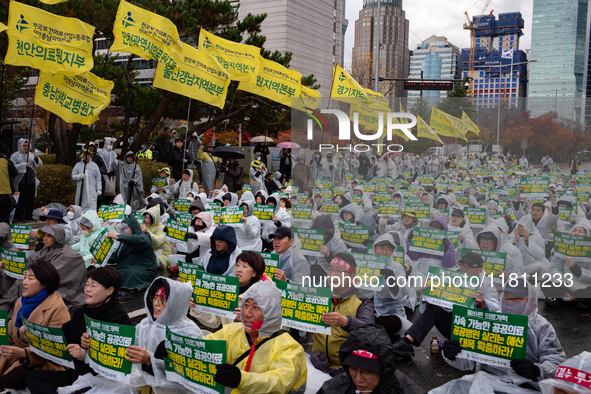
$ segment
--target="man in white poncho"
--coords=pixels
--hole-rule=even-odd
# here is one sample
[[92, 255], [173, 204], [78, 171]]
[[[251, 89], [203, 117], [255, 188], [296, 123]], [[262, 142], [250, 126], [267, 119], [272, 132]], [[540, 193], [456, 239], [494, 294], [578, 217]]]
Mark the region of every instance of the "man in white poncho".
[[92, 160], [91, 153], [85, 150], [84, 149], [81, 159], [74, 167], [72, 173], [72, 178], [76, 183], [77, 187], [76, 196], [76, 203], [81, 207], [83, 212], [90, 210], [97, 210], [97, 199], [102, 193], [102, 180], [99, 168]]

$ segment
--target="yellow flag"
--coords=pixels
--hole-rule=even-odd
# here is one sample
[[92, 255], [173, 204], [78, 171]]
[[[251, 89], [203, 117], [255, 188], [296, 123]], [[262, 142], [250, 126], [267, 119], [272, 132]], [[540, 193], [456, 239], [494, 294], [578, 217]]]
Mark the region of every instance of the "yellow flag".
[[439, 135], [452, 137], [457, 138], [464, 138], [464, 135], [461, 134], [459, 130], [455, 128], [453, 123], [449, 116], [451, 116], [433, 107], [432, 108], [430, 124], [430, 127], [438, 133]]
[[334, 71], [332, 87], [330, 97], [333, 100], [352, 103], [364, 101], [370, 104], [371, 100], [367, 95], [366, 90], [354, 79], [350, 76], [348, 72], [338, 65], [336, 65]]
[[463, 111], [461, 121], [467, 126], [468, 130], [476, 134], [477, 135], [479, 135], [480, 131], [477, 125], [469, 118], [467, 114]]
[[66, 0], [40, 0], [42, 3], [50, 5], [54, 5], [62, 3], [68, 1]]
[[368, 97], [372, 102], [372, 104], [376, 104], [381, 105], [387, 107], [389, 107], [389, 102], [381, 93], [375, 92], [368, 88], [363, 89], [365, 90], [366, 94]]
[[[401, 118], [401, 122], [399, 123], [403, 124], [407, 124], [408, 122], [409, 121], [405, 118]], [[405, 112], [403, 109], [403, 108], [401, 101], [399, 104], [400, 108], [400, 112], [402, 113], [406, 113]]]
[[110, 49], [111, 52], [123, 52], [137, 55], [146, 60], [152, 59], [174, 68], [176, 67], [177, 59], [174, 55], [181, 56], [182, 44], [176, 27], [172, 21], [157, 14], [150, 12], [125, 1], [121, 0], [113, 27], [114, 41]]
[[366, 102], [356, 102], [351, 104], [349, 117], [350, 121], [354, 121], [354, 114], [358, 112], [358, 124], [360, 124], [371, 130], [377, 130], [379, 126], [379, 114], [380, 112], [384, 113], [383, 118], [383, 122], [385, 123], [387, 118], [388, 108], [380, 105], [370, 104]]
[[2, 23], [0, 21], [0, 33], [8, 29], [8, 27]]
[[74, 75], [90, 71], [94, 66], [92, 54], [94, 27], [75, 18], [62, 17], [28, 5], [11, 0], [8, 22], [9, 47], [5, 60], [7, 64], [36, 68], [45, 72]]
[[316, 90], [307, 87], [302, 84], [299, 98], [292, 100], [292, 108], [294, 108], [303, 111], [308, 111], [309, 108], [315, 110], [321, 102], [321, 94]]
[[35, 92], [34, 100], [36, 104], [57, 115], [69, 123], [78, 123], [89, 125], [98, 120], [100, 112], [110, 104], [111, 92], [114, 86], [114, 82], [102, 79], [89, 72], [76, 75], [64, 75], [41, 72]]
[[177, 68], [173, 68], [162, 63], [158, 63], [157, 69], [154, 77], [153, 86], [192, 98], [220, 108], [224, 107], [228, 88], [230, 81], [229, 76], [217, 61], [210, 55], [194, 48], [187, 44], [183, 44], [182, 57], [176, 59]]
[[250, 45], [242, 44], [230, 41], [210, 33], [202, 28], [199, 37], [199, 49], [213, 56], [229, 74], [231, 80], [245, 82], [253, 84], [257, 84], [257, 75], [259, 74], [262, 60], [260, 53], [260, 48]]
[[437, 134], [429, 126], [421, 117], [417, 115], [417, 137], [420, 138], [426, 138], [431, 139], [437, 141], [442, 144], [443, 144], [443, 142]]
[[297, 71], [288, 69], [276, 62], [262, 58], [260, 60], [260, 70], [255, 83], [240, 82], [238, 89], [252, 93], [267, 98], [283, 105], [292, 107], [292, 99], [300, 97], [301, 91], [301, 79], [302, 75]]

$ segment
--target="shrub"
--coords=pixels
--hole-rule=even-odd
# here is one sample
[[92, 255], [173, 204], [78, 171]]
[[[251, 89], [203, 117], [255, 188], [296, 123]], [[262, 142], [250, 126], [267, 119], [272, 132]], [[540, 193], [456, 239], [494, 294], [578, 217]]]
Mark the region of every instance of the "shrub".
[[53, 202], [62, 204], [68, 206], [75, 203], [76, 185], [71, 176], [73, 168], [65, 165], [47, 164], [44, 162], [43, 166], [36, 170], [37, 177], [40, 181], [37, 192], [37, 196], [35, 200], [35, 207], [39, 207]]
[[159, 170], [164, 167], [170, 167], [168, 164], [141, 158], [143, 159], [138, 159], [138, 165], [141, 169], [143, 178], [144, 193], [147, 198], [151, 193], [151, 189], [152, 185], [151, 178], [156, 178], [160, 177]]
[[52, 164], [56, 164], [56, 156], [55, 154], [51, 154], [49, 155], [45, 155], [39, 156], [41, 159], [44, 165]]

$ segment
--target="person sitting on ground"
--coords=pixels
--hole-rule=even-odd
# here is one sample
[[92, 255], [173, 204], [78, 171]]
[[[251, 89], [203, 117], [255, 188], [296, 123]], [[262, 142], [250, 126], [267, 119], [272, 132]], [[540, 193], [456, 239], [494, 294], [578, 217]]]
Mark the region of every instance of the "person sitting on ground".
[[119, 234], [109, 232], [106, 236], [120, 242], [119, 248], [112, 255], [108, 263], [114, 264], [121, 274], [123, 279], [123, 288], [132, 290], [137, 289], [141, 290], [147, 288], [156, 276], [157, 264], [153, 245], [150, 236], [144, 233], [134, 215], [131, 214], [118, 225]]
[[154, 185], [152, 186], [151, 191], [152, 194], [156, 193], [163, 200], [170, 199], [174, 198], [174, 194], [171, 189], [173, 185], [171, 184], [170, 171], [169, 167], [164, 167], [159, 170], [161, 178], [166, 178], [167, 182], [167, 186], [162, 187], [158, 187]]
[[307, 379], [307, 369], [304, 348], [282, 329], [281, 295], [279, 290], [267, 280], [247, 291], [241, 305], [240, 316], [241, 322], [227, 324], [220, 330], [205, 337], [206, 340], [226, 340], [227, 362], [218, 366], [214, 380], [219, 383], [240, 393], [267, 393], [286, 394], [290, 392], [304, 392]]
[[307, 260], [297, 249], [293, 248], [294, 240], [293, 231], [288, 227], [278, 227], [274, 233], [269, 235], [273, 243], [273, 253], [280, 255], [279, 266], [274, 272], [274, 280], [290, 281], [301, 285], [304, 277], [310, 277], [310, 268]]
[[85, 316], [104, 322], [127, 325], [132, 325], [129, 317], [117, 299], [117, 295], [122, 285], [122, 279], [120, 273], [113, 267], [108, 266], [97, 268], [93, 266], [88, 271], [88, 277], [85, 287], [85, 305], [75, 311], [71, 320], [63, 325], [62, 329], [68, 345], [66, 349], [72, 357], [75, 368], [64, 371], [55, 371], [37, 370], [29, 372], [26, 382], [27, 388], [34, 394], [56, 394], [59, 387], [69, 386], [75, 382], [77, 378], [88, 373], [96, 375], [95, 371], [84, 361], [90, 344], [89, 337], [86, 330]]
[[164, 268], [168, 267], [169, 263], [169, 259], [168, 257], [172, 252], [171, 246], [166, 240], [166, 235], [164, 231], [164, 225], [161, 224], [160, 219], [160, 206], [154, 206], [143, 212], [144, 220], [144, 224], [140, 226], [143, 233], [150, 236], [154, 249], [155, 254], [158, 254], [159, 250], [161, 252], [158, 261], [158, 266]]
[[236, 258], [243, 251], [237, 247], [236, 233], [233, 227], [226, 225], [221, 225], [215, 229], [210, 239], [210, 250], [202, 257], [196, 258], [191, 261], [195, 264], [200, 265], [204, 268], [206, 272], [219, 275], [233, 276], [235, 270]]
[[347, 340], [340, 346], [339, 359], [344, 368], [344, 372], [325, 382], [317, 394], [351, 394], [360, 393], [387, 394], [425, 394], [424, 390], [401, 372], [395, 369], [395, 356], [387, 334], [383, 327], [370, 324], [359, 328], [349, 333]]
[[91, 253], [90, 248], [95, 239], [99, 236], [103, 229], [101, 225], [100, 220], [96, 211], [90, 210], [85, 212], [80, 220], [80, 225], [82, 234], [79, 242], [72, 246], [73, 250], [81, 254], [87, 268], [92, 265], [96, 264], [96, 260]]
[[65, 235], [64, 228], [58, 224], [46, 226], [37, 232], [42, 239], [44, 247], [35, 253], [26, 260], [28, 264], [43, 260], [48, 261], [54, 265], [60, 276], [60, 285], [57, 291], [62, 297], [64, 302], [69, 309], [78, 307], [84, 305], [84, 284], [86, 281], [86, 267], [82, 256], [65, 243]]
[[[21, 296], [21, 286], [22, 280], [13, 278], [7, 275], [4, 271], [2, 263], [0, 261], [0, 309], [6, 310], [10, 310], [14, 301]], [[0, 248], [11, 251], [19, 251], [12, 242], [11, 229], [8, 223], [0, 222]], [[11, 312], [8, 316], [12, 316]]]
[[210, 212], [200, 212], [193, 217], [189, 230], [186, 236], [188, 240], [188, 253], [185, 257], [186, 262], [191, 263], [194, 258], [204, 257], [211, 248], [211, 237], [214, 231], [212, 227], [213, 221]]
[[[47, 226], [56, 225], [58, 224], [64, 228], [65, 236], [65, 242], [68, 246], [74, 239], [74, 236], [71, 227], [67, 224], [65, 222], [63, 218], [64, 214], [58, 210], [51, 210], [46, 214], [40, 216], [40, 220], [45, 221]], [[42, 238], [36, 230], [30, 230], [30, 237], [41, 239]]]
[[259, 252], [262, 251], [261, 228], [261, 224], [258, 218], [253, 214], [254, 210], [254, 203], [250, 200], [246, 200], [239, 206], [244, 208], [243, 225], [237, 225], [235, 228], [237, 243], [237, 247], [241, 249], [246, 249]]
[[46, 359], [31, 351], [22, 320], [23, 318], [29, 322], [51, 327], [60, 327], [70, 319], [70, 314], [60, 294], [56, 291], [60, 285], [60, 276], [56, 268], [49, 261], [38, 261], [33, 263], [29, 263], [24, 273], [22, 297], [17, 300], [15, 307], [15, 312], [8, 324], [8, 333], [11, 345], [5, 346], [0, 346], [0, 389], [13, 389], [20, 390], [25, 389], [27, 375], [35, 369], [44, 370], [63, 371], [65, 368]]
[[364, 325], [375, 323], [375, 313], [373, 300], [367, 299], [358, 299], [357, 290], [352, 284], [355, 276], [356, 262], [352, 255], [344, 253], [337, 253], [329, 265], [327, 280], [332, 289], [332, 312], [322, 314], [322, 321], [331, 326], [331, 334], [327, 335], [318, 333], [314, 334], [312, 352], [310, 356], [311, 362], [317, 369], [334, 376], [342, 372], [342, 366], [339, 359], [339, 348], [347, 338], [350, 332]]
[[[467, 381], [463, 379], [460, 383], [456, 379], [433, 391], [439, 394], [447, 393], [452, 394], [458, 393], [458, 385], [464, 388], [462, 392], [470, 387], [470, 381], [478, 382], [497, 392], [513, 392], [515, 386], [536, 391], [540, 391], [540, 380], [553, 377], [558, 366], [565, 361], [566, 357], [553, 326], [537, 312], [537, 295], [535, 287], [521, 277], [516, 280], [507, 282], [502, 294], [500, 312], [528, 316], [527, 349], [526, 359], [515, 359], [510, 361], [510, 368], [481, 364], [474, 380]], [[443, 350], [443, 356], [447, 363], [454, 367], [463, 371], [470, 371], [474, 369], [476, 362], [465, 358], [457, 357], [463, 348], [458, 341], [449, 340], [444, 343]]]
[[554, 376], [541, 381], [540, 386], [543, 394], [588, 394], [590, 390], [591, 374], [591, 353], [584, 350], [583, 352], [562, 362], [558, 367]]
[[[416, 262], [417, 274], [425, 279], [431, 266], [450, 269], [456, 266], [456, 250], [452, 242], [448, 238], [444, 238], [442, 241], [444, 248], [444, 252], [443, 256], [427, 253], [417, 252], [409, 250], [410, 244], [414, 235], [412, 231], [407, 235], [406, 246], [407, 254], [413, 262]], [[429, 228], [439, 230], [448, 231], [447, 218], [444, 216], [438, 218], [431, 220], [429, 224]]]

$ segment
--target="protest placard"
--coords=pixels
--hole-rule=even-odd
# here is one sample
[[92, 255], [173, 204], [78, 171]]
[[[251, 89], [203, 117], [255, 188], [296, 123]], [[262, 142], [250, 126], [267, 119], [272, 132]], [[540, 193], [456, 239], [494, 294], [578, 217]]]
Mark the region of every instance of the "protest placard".
[[68, 344], [61, 328], [44, 326], [36, 323], [28, 322], [23, 316], [22, 320], [23, 324], [31, 351], [39, 356], [59, 365], [70, 368], [74, 368], [73, 360], [70, 354], [66, 349]]
[[569, 218], [570, 220], [572, 214], [573, 208], [569, 207], [561, 207], [563, 206], [559, 207], [559, 219], [565, 222], [568, 222]]
[[504, 252], [486, 251], [478, 249], [461, 248], [459, 252], [461, 257], [468, 253], [477, 253], [482, 257], [483, 261], [483, 267], [486, 275], [492, 275], [495, 279], [498, 278], [500, 279], [499, 272], [505, 271], [506, 261], [507, 257], [507, 253]]
[[577, 236], [566, 233], [554, 233], [554, 253], [563, 257], [567, 257], [575, 259], [579, 261], [591, 261], [591, 237]]
[[527, 359], [527, 353], [528, 316], [509, 314], [472, 309], [464, 306], [454, 305], [452, 319], [452, 339], [460, 343], [462, 350], [456, 357], [462, 358], [497, 367], [510, 368], [510, 361], [516, 359]]
[[91, 368], [100, 375], [109, 379], [129, 384], [132, 367], [132, 362], [127, 360], [127, 348], [135, 342], [136, 327], [104, 322], [92, 319], [85, 315], [86, 331], [90, 338], [90, 346], [88, 350], [88, 363]]
[[374, 201], [380, 203], [390, 201], [392, 200], [392, 193], [387, 191], [379, 191], [375, 193], [374, 197]]
[[523, 197], [534, 197], [542, 195], [547, 195], [547, 191], [549, 186], [549, 177], [529, 176], [531, 177], [522, 177], [520, 180], [520, 186], [524, 187], [520, 194]]
[[340, 210], [339, 204], [334, 201], [330, 199], [324, 199], [322, 205], [322, 213], [337, 214], [339, 213], [339, 208]]
[[0, 248], [0, 256], [4, 271], [6, 275], [12, 278], [17, 279], [23, 279], [23, 274], [27, 267], [26, 256], [26, 252], [11, 251]]
[[322, 314], [331, 312], [332, 308], [331, 302], [332, 294], [330, 288], [324, 287], [310, 287], [299, 285], [294, 283], [277, 280], [275, 280], [276, 287], [280, 290], [282, 299], [282, 309], [283, 321], [281, 325], [304, 331], [329, 335], [331, 334], [331, 327], [322, 321]]
[[265, 269], [264, 273], [270, 278], [273, 278], [275, 270], [279, 268], [280, 257], [279, 254], [273, 253], [258, 252], [264, 260], [265, 264]]
[[259, 220], [264, 221], [271, 222], [272, 220], [272, 216], [274, 215], [275, 211], [275, 206], [271, 205], [255, 204], [254, 205], [253, 215], [259, 219]]
[[187, 242], [186, 235], [188, 231], [188, 226], [182, 224], [172, 219], [168, 219], [166, 227], [166, 239], [171, 242]]
[[325, 245], [325, 230], [321, 230], [301, 228], [292, 227], [292, 229], [297, 236], [301, 243], [300, 251], [303, 255], [312, 256], [324, 256], [319, 250], [320, 246]]
[[369, 226], [351, 224], [347, 222], [339, 222], [338, 225], [341, 237], [345, 244], [351, 247], [365, 248], [363, 242], [369, 238], [370, 228]]
[[125, 213], [126, 205], [123, 204], [119, 205], [112, 205], [106, 206], [104, 205], [100, 207], [103, 208], [100, 212], [99, 217], [103, 219], [104, 222], [113, 223], [117, 223], [122, 221], [126, 217]]
[[313, 206], [304, 204], [295, 204], [293, 205], [292, 206], [292, 219], [295, 220], [311, 220], [312, 210], [313, 210]]
[[97, 261], [96, 265], [100, 266], [104, 266], [108, 261], [119, 245], [119, 241], [106, 237], [109, 231], [105, 227], [100, 233], [91, 244], [89, 250], [92, 255]]
[[328, 179], [318, 178], [314, 180], [315, 186], [316, 188], [320, 189], [327, 189], [331, 190], [333, 182], [332, 179]]
[[435, 179], [435, 175], [425, 175], [425, 174], [420, 176], [420, 181], [422, 185], [431, 185], [434, 183]]
[[236, 227], [236, 226], [245, 224], [242, 219], [244, 216], [244, 207], [225, 207], [221, 208], [220, 217], [220, 224], [224, 224]]
[[332, 189], [324, 188], [314, 188], [312, 192], [313, 193], [312, 196], [316, 196], [314, 195], [319, 194], [324, 198], [322, 199], [330, 199], [332, 196]]
[[242, 194], [243, 196], [245, 192], [253, 190], [251, 189], [251, 185], [246, 183], [242, 185]]
[[489, 210], [488, 213], [489, 217], [489, 221], [493, 221], [503, 216], [503, 211], [493, 211]]
[[406, 196], [405, 199], [405, 203], [408, 204], [416, 204], [421, 202], [421, 197], [413, 194], [412, 195]]
[[189, 226], [193, 217], [190, 213], [185, 212], [175, 213], [175, 218], [177, 222], [184, 225]]
[[140, 225], [144, 224], [144, 217], [143, 213], [145, 212], [139, 212], [135, 211], [134, 213], [133, 211], [133, 215], [136, 219]]
[[376, 191], [377, 187], [377, 183], [373, 181], [367, 181], [363, 183], [363, 191], [366, 193], [372, 193]]
[[165, 177], [158, 177], [156, 178], [151, 178], [151, 181], [154, 186], [158, 188], [162, 188], [168, 186], [168, 179]]
[[448, 231], [429, 228], [421, 228], [416, 225], [413, 229], [413, 236], [410, 242], [409, 250], [417, 252], [432, 254], [442, 256], [445, 254], [445, 248], [442, 242], [444, 238], [449, 238], [452, 243], [455, 237], [456, 240], [460, 232], [454, 231]]
[[417, 218], [417, 219], [421, 220], [422, 219], [427, 219], [427, 221], [430, 217], [429, 213], [431, 208], [429, 203], [405, 203], [405, 209], [410, 209], [415, 210]]
[[220, 224], [221, 216], [221, 208], [215, 208], [214, 206], [214, 209], [207, 209], [206, 212], [207, 212], [211, 215], [212, 219], [212, 221], [216, 224]]
[[454, 304], [458, 304], [473, 307], [475, 304], [475, 299], [470, 296], [477, 291], [479, 284], [479, 277], [430, 265], [426, 279], [426, 283], [427, 287], [422, 291], [422, 296], [423, 300], [431, 304], [447, 308], [451, 308]]
[[470, 222], [470, 227], [478, 228], [482, 228], [486, 225], [487, 215], [488, 212], [486, 207], [479, 208], [471, 207], [465, 207], [463, 211], [466, 218], [468, 218]]
[[202, 266], [190, 263], [188, 263], [183, 260], [178, 260], [179, 277], [183, 283], [189, 282], [194, 285], [196, 277], [196, 272], [199, 271], [204, 272], [204, 268]]
[[6, 310], [0, 310], [0, 346], [8, 346], [9, 344], [8, 324], [9, 322], [8, 315], [8, 311]]
[[12, 241], [15, 246], [19, 249], [29, 249], [30, 231], [32, 230], [32, 226], [26, 225], [22, 225], [10, 224]]
[[[372, 254], [362, 253], [348, 253], [347, 253], [355, 258], [356, 266], [355, 276], [360, 279], [356, 279], [356, 288], [366, 290], [375, 291], [379, 291], [382, 287], [384, 283], [384, 278], [380, 270], [387, 268], [389, 258], [384, 256], [380, 256]], [[361, 287], [357, 285], [361, 283]]]
[[297, 193], [296, 195], [297, 199], [298, 200], [296, 200], [298, 204], [305, 204], [305, 203], [308, 198], [308, 194], [306, 193]]
[[182, 199], [177, 199], [173, 200], [173, 205], [175, 214], [179, 212], [185, 212], [189, 213], [191, 204], [191, 200], [184, 198], [180, 198]]
[[195, 310], [212, 314], [228, 318], [233, 320], [236, 316], [234, 312], [239, 305], [239, 278], [221, 275], [210, 274], [196, 270], [195, 273], [195, 280], [193, 294], [193, 300], [196, 305]]
[[347, 172], [343, 173], [345, 174], [345, 181], [352, 182], [350, 181], [354, 180], [354, 173], [352, 172]]
[[400, 210], [399, 212], [400, 204], [402, 204], [398, 201], [385, 201], [387, 202], [382, 202], [379, 204], [378, 213], [380, 215], [386, 215], [395, 216], [400, 215]]
[[220, 340], [205, 340], [188, 337], [177, 334], [166, 327], [166, 339], [165, 346], [167, 350], [168, 356], [164, 358], [166, 377], [168, 381], [175, 382], [180, 384], [192, 392], [203, 394], [224, 394], [226, 387], [214, 381], [217, 370], [217, 365], [226, 363], [226, 341]]

